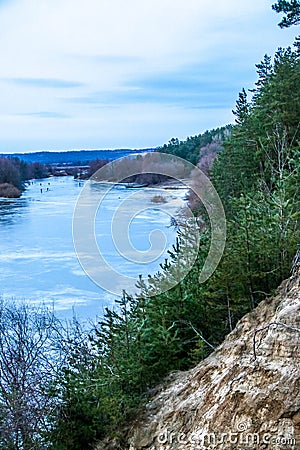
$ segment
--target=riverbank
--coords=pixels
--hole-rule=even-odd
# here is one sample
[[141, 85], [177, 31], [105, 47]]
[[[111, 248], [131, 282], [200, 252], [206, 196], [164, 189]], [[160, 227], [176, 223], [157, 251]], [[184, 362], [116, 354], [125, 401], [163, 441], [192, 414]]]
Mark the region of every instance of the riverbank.
[[151, 184], [146, 187], [151, 188], [156, 188], [168, 190], [173, 190], [188, 189], [190, 185], [191, 180], [189, 179], [178, 180], [176, 179], [169, 179], [156, 184]]

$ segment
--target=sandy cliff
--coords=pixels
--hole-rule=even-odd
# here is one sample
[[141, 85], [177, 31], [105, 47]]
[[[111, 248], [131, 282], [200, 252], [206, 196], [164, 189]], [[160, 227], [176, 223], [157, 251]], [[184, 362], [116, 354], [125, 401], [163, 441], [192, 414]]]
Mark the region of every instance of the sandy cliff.
[[252, 312], [244, 317], [220, 347], [205, 360], [192, 370], [172, 375], [167, 383], [159, 389], [147, 406], [143, 417], [132, 427], [128, 440], [129, 450], [204, 450], [208, 449], [225, 450], [275, 449], [277, 450], [300, 449], [300, 348], [300, 288], [299, 267], [295, 268], [292, 278], [280, 285], [277, 296], [265, 300]]

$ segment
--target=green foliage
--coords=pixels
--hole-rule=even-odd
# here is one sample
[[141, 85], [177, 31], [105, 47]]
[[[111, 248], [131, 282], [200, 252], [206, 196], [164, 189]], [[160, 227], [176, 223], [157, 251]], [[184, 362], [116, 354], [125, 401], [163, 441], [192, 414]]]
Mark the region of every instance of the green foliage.
[[295, 168], [295, 155], [297, 151], [300, 133], [299, 123], [300, 109], [300, 65], [298, 53], [288, 48], [279, 50], [276, 54], [272, 65], [269, 57], [265, 56], [263, 61], [257, 65], [259, 78], [253, 93], [252, 100], [248, 102], [245, 90], [240, 94], [235, 112], [237, 116], [237, 123], [230, 138], [224, 143], [225, 151], [220, 154], [212, 173], [213, 180], [230, 214], [230, 197], [238, 197], [241, 193], [245, 194], [258, 185], [265, 185], [266, 189], [272, 191], [278, 178], [283, 176], [283, 172], [293, 172]]
[[[299, 149], [300, 131], [299, 127], [300, 107], [300, 64], [298, 51], [278, 49], [272, 65], [270, 57], [265, 56], [263, 61], [258, 65], [258, 80], [250, 102], [244, 89], [238, 98], [236, 111], [237, 123], [229, 140], [224, 144], [225, 148], [214, 165], [212, 173], [212, 179], [223, 201], [228, 219], [228, 239], [224, 258], [218, 270], [220, 286], [223, 284], [223, 295], [227, 296], [233, 316], [254, 307], [265, 295], [269, 295], [272, 291], [288, 274], [292, 258], [300, 238], [299, 231]], [[230, 278], [235, 280], [234, 287], [229, 282]]]
[[[179, 275], [184, 260], [178, 258], [180, 246], [185, 245], [185, 239], [191, 244], [191, 238], [182, 232], [170, 253], [170, 260], [161, 265], [161, 272], [154, 277], [150, 277], [147, 285], [141, 277], [138, 282], [140, 294], [134, 297], [123, 292], [114, 309], [106, 308], [103, 320], [80, 342], [72, 337], [72, 350], [69, 354], [67, 366], [62, 372], [52, 392], [59, 400], [60, 407], [51, 420], [54, 425], [50, 438], [54, 450], [88, 448], [96, 440], [108, 434], [116, 435], [119, 428], [124, 426], [135, 417], [137, 409], [151, 388], [161, 381], [163, 377], [172, 371], [185, 369], [191, 366], [197, 357], [194, 348], [198, 348], [198, 357], [206, 356], [211, 348], [204, 338], [213, 335], [213, 323], [218, 320], [218, 314], [210, 314], [214, 308], [213, 304], [206, 304], [199, 301], [200, 290], [198, 282], [194, 282], [199, 276], [199, 268], [204, 262], [203, 254], [199, 256], [193, 271], [180, 283], [169, 291], [152, 295], [164, 277]], [[202, 247], [206, 246], [209, 238], [203, 236]], [[84, 336], [82, 330], [79, 335]]]
[[222, 144], [231, 133], [232, 125], [228, 125], [223, 127], [214, 129], [195, 136], [189, 137], [184, 141], [181, 141], [177, 138], [173, 138], [166, 144], [159, 149], [160, 151], [180, 157], [196, 165], [198, 162], [201, 149], [209, 144], [215, 143]]
[[300, 2], [297, 0], [293, 0], [289, 1], [285, 0], [279, 0], [274, 4], [272, 5], [272, 9], [276, 11], [278, 13], [284, 12], [286, 15], [279, 24], [280, 28], [285, 28], [289, 27], [293, 25], [297, 25], [300, 21]]

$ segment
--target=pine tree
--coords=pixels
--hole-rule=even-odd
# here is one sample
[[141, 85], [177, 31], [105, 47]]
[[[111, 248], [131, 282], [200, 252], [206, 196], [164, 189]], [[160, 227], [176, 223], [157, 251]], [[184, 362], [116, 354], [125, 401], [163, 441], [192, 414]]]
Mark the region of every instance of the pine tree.
[[285, 0], [279, 0], [274, 4], [272, 5], [272, 9], [276, 11], [278, 13], [284, 12], [286, 15], [279, 24], [280, 28], [285, 28], [289, 27], [293, 25], [297, 25], [300, 21], [300, 2], [297, 0], [293, 0], [289, 1]]

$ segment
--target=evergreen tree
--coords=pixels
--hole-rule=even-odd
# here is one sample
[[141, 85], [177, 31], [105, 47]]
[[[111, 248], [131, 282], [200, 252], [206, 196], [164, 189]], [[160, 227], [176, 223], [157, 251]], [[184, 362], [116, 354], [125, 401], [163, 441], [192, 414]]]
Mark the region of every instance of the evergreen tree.
[[280, 28], [285, 28], [289, 27], [293, 25], [297, 25], [300, 21], [300, 2], [297, 0], [289, 0], [291, 1], [283, 0], [279, 0], [274, 4], [272, 5], [272, 9], [276, 11], [278, 13], [284, 12], [286, 15], [279, 24]]

